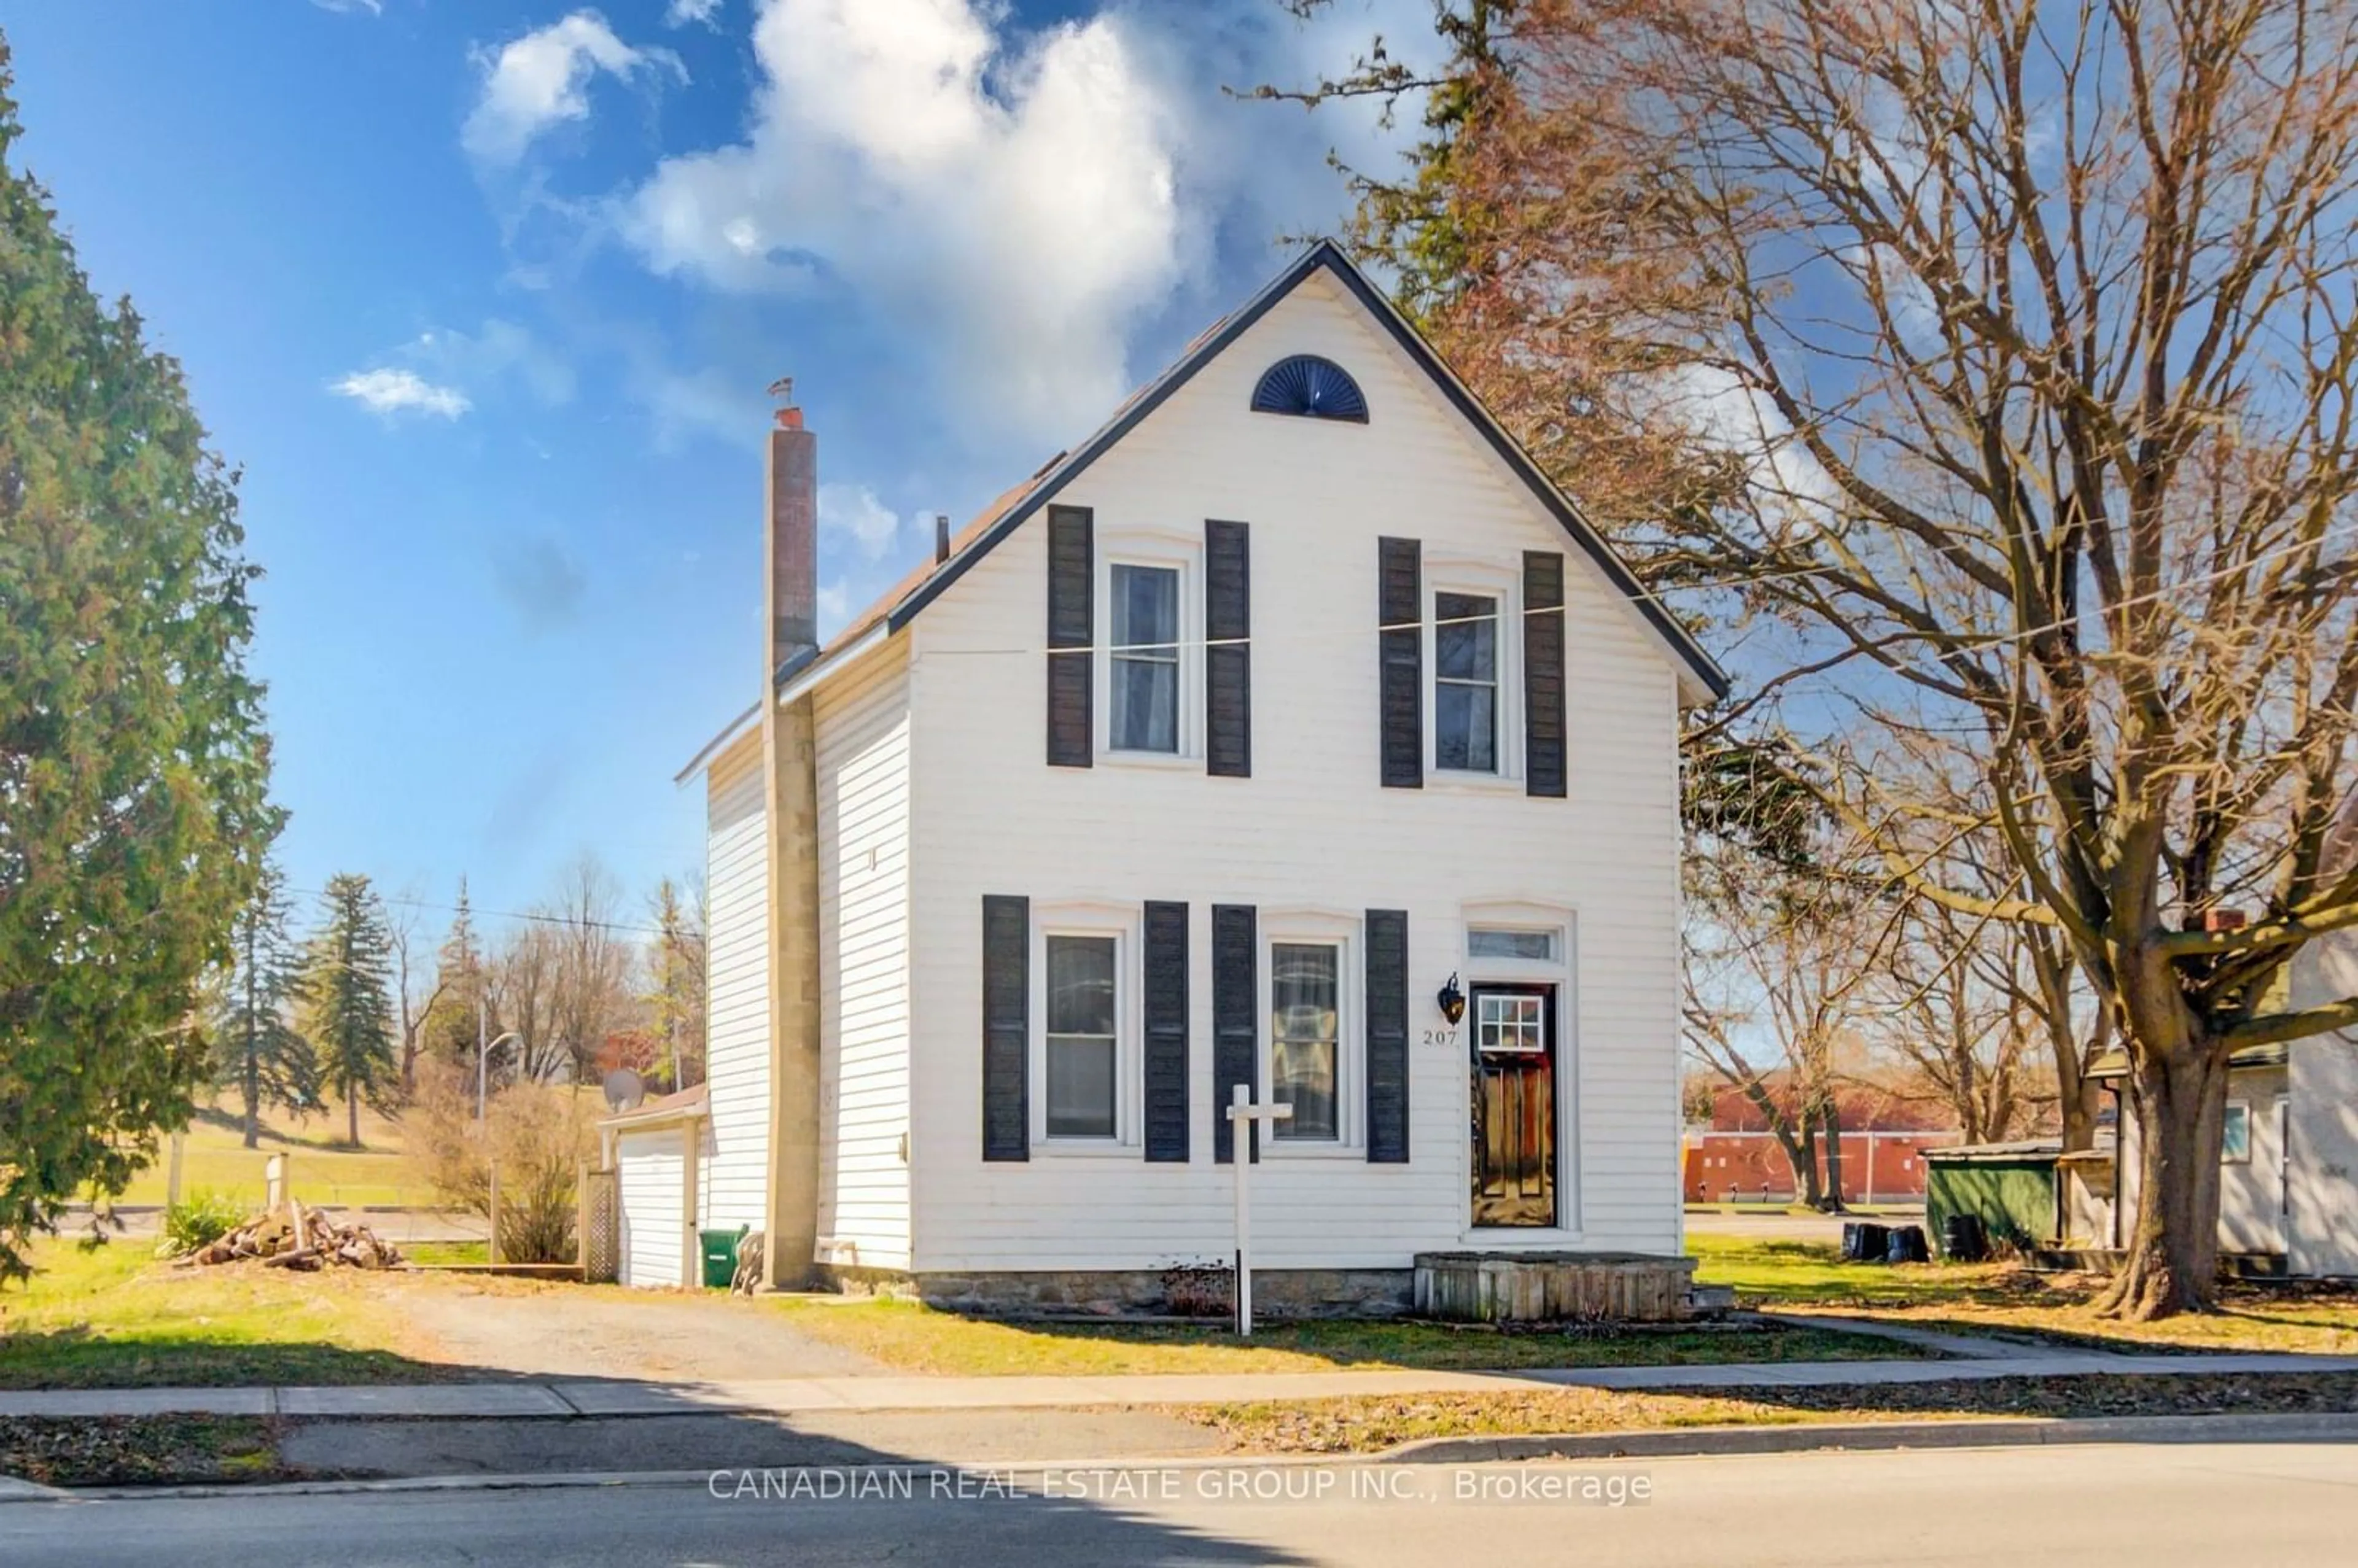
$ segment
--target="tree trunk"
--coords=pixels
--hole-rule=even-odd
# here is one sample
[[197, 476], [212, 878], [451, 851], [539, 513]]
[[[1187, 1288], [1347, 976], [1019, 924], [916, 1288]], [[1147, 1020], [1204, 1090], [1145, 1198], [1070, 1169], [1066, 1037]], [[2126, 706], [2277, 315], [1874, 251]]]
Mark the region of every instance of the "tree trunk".
[[358, 1149], [361, 1145], [358, 1131], [357, 1108], [357, 1084], [347, 1084], [348, 1129], [348, 1142], [352, 1148]]
[[245, 1002], [241, 1021], [243, 1035], [242, 1086], [243, 1107], [243, 1148], [257, 1150], [261, 1092], [258, 1051], [254, 1024], [257, 1004], [254, 968], [256, 939], [249, 921], [243, 978]]
[[2132, 1321], [2149, 1321], [2184, 1312], [2208, 1311], [2215, 1304], [2218, 1266], [2219, 1162], [2226, 1077], [2223, 1053], [2198, 1040], [2169, 1059], [2150, 1051], [2132, 1051], [2132, 1099], [2139, 1139], [2137, 1206], [2121, 1268], [2097, 1305], [2105, 1314]]
[[1825, 1162], [1826, 1176], [1824, 1193], [1819, 1206], [1830, 1213], [1845, 1212], [1843, 1186], [1842, 1150], [1838, 1106], [1830, 1102], [1824, 1111]]
[[1794, 1186], [1798, 1201], [1810, 1207], [1816, 1207], [1822, 1203], [1823, 1192], [1817, 1162], [1814, 1125], [1804, 1116], [1797, 1125], [1780, 1119], [1771, 1124], [1771, 1129], [1786, 1156], [1794, 1179]]

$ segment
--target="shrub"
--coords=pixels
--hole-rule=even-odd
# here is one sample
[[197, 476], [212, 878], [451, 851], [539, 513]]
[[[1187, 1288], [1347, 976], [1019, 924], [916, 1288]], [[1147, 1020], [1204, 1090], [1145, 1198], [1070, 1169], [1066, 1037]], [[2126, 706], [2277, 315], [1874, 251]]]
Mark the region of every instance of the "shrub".
[[446, 1065], [431, 1070], [421, 1063], [417, 1098], [404, 1121], [412, 1162], [443, 1200], [482, 1216], [490, 1211], [490, 1176], [494, 1162], [498, 1170], [500, 1258], [508, 1262], [569, 1262], [575, 1259], [579, 1168], [596, 1148], [592, 1108], [602, 1109], [602, 1099], [572, 1087], [521, 1081], [491, 1097], [483, 1128], [475, 1124], [472, 1076]]
[[211, 1243], [243, 1223], [247, 1214], [246, 1206], [228, 1195], [200, 1188], [192, 1191], [180, 1202], [168, 1206], [164, 1212], [160, 1238], [157, 1249], [157, 1256], [168, 1258], [186, 1255]]

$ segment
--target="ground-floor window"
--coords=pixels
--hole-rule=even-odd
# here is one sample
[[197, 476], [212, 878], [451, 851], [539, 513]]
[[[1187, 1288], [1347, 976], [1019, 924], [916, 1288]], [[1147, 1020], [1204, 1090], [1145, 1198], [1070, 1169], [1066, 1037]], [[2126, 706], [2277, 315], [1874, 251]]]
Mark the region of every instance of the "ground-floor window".
[[1272, 1123], [1274, 1136], [1281, 1141], [1335, 1141], [1340, 1136], [1337, 1114], [1341, 1032], [1341, 948], [1331, 943], [1273, 942], [1271, 946], [1271, 1095], [1276, 1101], [1293, 1107], [1293, 1118]]
[[1053, 1138], [1111, 1139], [1117, 1135], [1119, 1077], [1119, 942], [1113, 935], [1049, 935], [1045, 939], [1046, 976], [1046, 1133]]

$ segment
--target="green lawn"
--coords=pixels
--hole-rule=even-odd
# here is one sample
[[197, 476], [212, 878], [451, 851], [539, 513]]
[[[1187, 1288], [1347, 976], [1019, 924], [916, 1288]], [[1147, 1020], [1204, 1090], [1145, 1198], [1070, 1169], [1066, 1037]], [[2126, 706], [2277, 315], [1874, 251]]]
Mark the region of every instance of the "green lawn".
[[[218, 1106], [201, 1108], [184, 1138], [181, 1174], [183, 1195], [206, 1187], [258, 1206], [265, 1196], [265, 1163], [273, 1153], [285, 1153], [293, 1191], [307, 1202], [332, 1207], [371, 1205], [432, 1206], [436, 1199], [406, 1159], [399, 1121], [365, 1112], [361, 1119], [362, 1147], [356, 1151], [342, 1144], [347, 1124], [341, 1110], [296, 1122], [265, 1119], [257, 1150], [244, 1149], [240, 1125], [232, 1112]], [[137, 1174], [116, 1202], [128, 1206], [161, 1205], [168, 1196], [169, 1156], [168, 1138], [153, 1163]]]
[[1844, 1263], [1831, 1245], [1701, 1235], [1688, 1238], [1698, 1261], [1697, 1282], [1734, 1286], [1741, 1304], [1768, 1308], [1863, 1314], [1918, 1326], [1963, 1332], [2026, 1333], [2110, 1348], [2286, 1351], [2358, 1355], [2358, 1290], [2239, 1283], [2225, 1287], [2219, 1314], [2166, 1319], [2154, 1324], [2125, 1324], [2097, 1316], [2089, 1303], [2103, 1281], [2088, 1277], [2033, 1273], [2009, 1264], [1895, 1266]]
[[1219, 1433], [1231, 1451], [1256, 1453], [1368, 1453], [1426, 1438], [1617, 1433], [1700, 1427], [1819, 1424], [1832, 1422], [2235, 1413], [2302, 1413], [2358, 1411], [2358, 1373], [2244, 1376], [2020, 1378], [1939, 1383], [1745, 1390], [1742, 1395], [1625, 1392], [1576, 1389], [1487, 1393], [1385, 1396], [1167, 1407], [1169, 1413]]
[[1262, 1324], [1248, 1344], [1220, 1326], [1152, 1323], [1033, 1323], [972, 1318], [899, 1300], [798, 1297], [778, 1302], [802, 1332], [903, 1370], [939, 1375], [1087, 1375], [1315, 1371], [1341, 1367], [1481, 1370], [1581, 1366], [1664, 1365], [1859, 1358], [1893, 1356], [1896, 1347], [1854, 1336], [1814, 1330], [1635, 1330], [1615, 1334], [1519, 1332], [1416, 1323], [1325, 1321]]
[[301, 1275], [252, 1266], [181, 1270], [154, 1258], [149, 1242], [120, 1239], [87, 1251], [71, 1240], [53, 1239], [33, 1248], [34, 1277], [28, 1284], [0, 1290], [0, 1387], [15, 1389], [439, 1381], [465, 1371], [414, 1359], [401, 1353], [406, 1328], [389, 1301], [370, 1286], [376, 1278], [348, 1270]]

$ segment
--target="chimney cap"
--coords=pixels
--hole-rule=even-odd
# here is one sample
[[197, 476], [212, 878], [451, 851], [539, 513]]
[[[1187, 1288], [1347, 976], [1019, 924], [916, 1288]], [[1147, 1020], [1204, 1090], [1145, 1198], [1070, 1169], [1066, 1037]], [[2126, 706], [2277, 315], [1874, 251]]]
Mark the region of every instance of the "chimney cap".
[[770, 395], [781, 404], [774, 416], [776, 424], [781, 429], [798, 430], [803, 427], [802, 412], [793, 400], [794, 383], [792, 376], [783, 376], [772, 382], [767, 389]]

